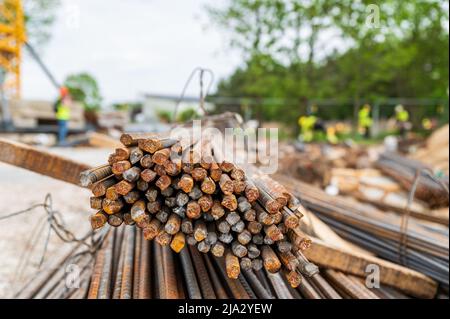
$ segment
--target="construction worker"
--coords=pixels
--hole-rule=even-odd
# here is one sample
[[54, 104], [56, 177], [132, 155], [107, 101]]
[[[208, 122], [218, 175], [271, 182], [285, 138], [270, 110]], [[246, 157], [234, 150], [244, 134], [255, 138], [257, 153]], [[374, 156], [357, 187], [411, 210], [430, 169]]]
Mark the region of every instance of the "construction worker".
[[68, 132], [68, 122], [70, 119], [70, 109], [72, 102], [72, 100], [70, 96], [69, 91], [65, 86], [60, 89], [60, 97], [56, 103], [55, 108], [56, 114], [56, 118], [58, 122], [58, 144], [62, 146], [66, 145], [66, 139]]
[[424, 118], [422, 121], [422, 125], [423, 129], [427, 131], [431, 131], [434, 125], [432, 120], [429, 118]]
[[315, 127], [317, 124], [318, 119], [317, 118], [314, 114], [317, 108], [317, 107], [313, 106], [309, 108], [308, 109], [307, 114], [308, 115], [299, 117], [298, 122], [298, 123], [300, 127], [300, 134], [299, 139], [304, 142], [308, 143], [312, 141], [314, 137], [314, 133]]
[[329, 143], [334, 145], [338, 143], [339, 141], [339, 140], [336, 134], [336, 128], [331, 126], [326, 129], [326, 134], [327, 140]]
[[371, 107], [369, 104], [365, 104], [360, 110], [358, 114], [358, 129], [361, 134], [366, 138], [370, 138], [370, 129], [373, 123], [371, 116]]
[[408, 130], [410, 126], [409, 122], [409, 114], [407, 110], [403, 107], [404, 106], [400, 104], [395, 107], [396, 124], [399, 129], [399, 131], [401, 136], [404, 136]]

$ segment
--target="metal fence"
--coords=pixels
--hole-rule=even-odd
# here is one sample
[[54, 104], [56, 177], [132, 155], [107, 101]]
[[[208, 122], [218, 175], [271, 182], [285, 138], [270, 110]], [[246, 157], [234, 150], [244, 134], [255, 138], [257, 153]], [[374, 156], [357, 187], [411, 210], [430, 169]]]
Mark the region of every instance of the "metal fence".
[[[416, 129], [421, 126], [422, 119], [427, 118], [435, 119], [441, 124], [449, 122], [449, 100], [442, 98], [388, 98], [366, 99], [298, 99], [266, 98], [226, 97], [210, 97], [206, 100], [216, 105], [216, 112], [231, 111], [239, 113], [247, 120], [253, 118], [263, 121], [279, 121], [288, 124], [296, 124], [298, 117], [306, 114], [307, 110], [315, 106], [316, 110], [315, 114], [323, 120], [339, 120], [352, 122], [355, 129], [357, 125], [358, 111], [365, 104], [371, 105], [371, 113], [373, 120], [373, 134], [379, 133], [381, 127], [380, 123], [389, 119], [395, 116], [395, 107], [400, 104], [410, 113], [410, 121]], [[271, 112], [272, 108], [276, 112]]]

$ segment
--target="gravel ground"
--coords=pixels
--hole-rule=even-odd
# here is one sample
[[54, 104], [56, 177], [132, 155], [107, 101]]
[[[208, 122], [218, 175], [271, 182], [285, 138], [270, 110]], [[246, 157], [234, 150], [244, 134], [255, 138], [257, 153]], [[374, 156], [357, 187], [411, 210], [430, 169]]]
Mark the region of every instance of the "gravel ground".
[[[88, 190], [16, 167], [0, 163], [0, 216], [25, 209], [35, 204], [43, 203], [47, 193], [52, 195], [53, 207], [62, 214], [67, 227], [76, 235], [82, 237], [89, 229], [88, 216], [92, 211], [89, 206], [89, 199], [90, 194]], [[31, 235], [38, 229], [40, 225], [45, 225], [45, 212], [41, 207], [29, 213], [6, 220], [0, 220], [0, 299], [9, 297], [29, 280], [39, 272], [38, 265], [43, 253], [46, 234], [46, 230], [39, 236], [30, 240]], [[81, 148], [49, 148], [45, 150], [92, 165], [100, 165], [104, 163], [111, 150], [105, 149]], [[66, 244], [53, 234], [49, 243], [45, 261], [50, 261]]]

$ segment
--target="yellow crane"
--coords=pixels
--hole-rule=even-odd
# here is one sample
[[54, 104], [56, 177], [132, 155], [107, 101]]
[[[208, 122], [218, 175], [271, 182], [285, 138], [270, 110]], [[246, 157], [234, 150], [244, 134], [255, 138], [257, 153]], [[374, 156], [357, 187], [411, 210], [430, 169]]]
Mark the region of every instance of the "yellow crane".
[[21, 88], [21, 71], [22, 49], [23, 46], [26, 42], [25, 21], [23, 8], [21, 0], [0, 0], [0, 72], [3, 73], [4, 81], [3, 89], [5, 94], [10, 98], [20, 98]]
[[39, 65], [58, 91], [61, 86], [46, 66], [42, 61], [37, 53], [27, 41], [24, 10], [21, 0], [0, 0], [0, 88], [1, 120], [0, 125], [12, 130], [11, 117], [8, 105], [8, 99], [15, 99], [17, 100], [21, 98], [21, 74], [22, 50], [25, 46], [31, 55]]

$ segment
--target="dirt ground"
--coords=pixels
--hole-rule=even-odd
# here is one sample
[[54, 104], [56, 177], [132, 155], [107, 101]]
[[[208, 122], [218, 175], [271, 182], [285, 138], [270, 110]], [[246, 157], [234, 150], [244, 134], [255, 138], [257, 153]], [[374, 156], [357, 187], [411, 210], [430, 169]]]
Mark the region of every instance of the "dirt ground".
[[[0, 163], [0, 216], [4, 216], [27, 208], [34, 204], [43, 203], [47, 193], [52, 195], [54, 209], [60, 211], [68, 228], [76, 235], [80, 237], [89, 230], [88, 216], [92, 211], [89, 206], [89, 198], [90, 194], [88, 190], [16, 167]], [[39, 272], [38, 266], [43, 253], [47, 229], [46, 214], [43, 208], [37, 208], [31, 212], [5, 220], [0, 220], [0, 298], [6, 298], [10, 297], [31, 278]], [[81, 148], [45, 148], [50, 152], [93, 165], [100, 165], [104, 163], [111, 150], [105, 149]], [[50, 262], [52, 257], [56, 255], [66, 245], [53, 233], [48, 246], [48, 250], [45, 261]], [[40, 235], [30, 239], [34, 231]], [[43, 226], [44, 232], [38, 232]]]

